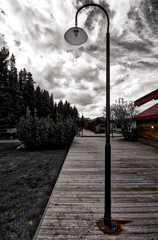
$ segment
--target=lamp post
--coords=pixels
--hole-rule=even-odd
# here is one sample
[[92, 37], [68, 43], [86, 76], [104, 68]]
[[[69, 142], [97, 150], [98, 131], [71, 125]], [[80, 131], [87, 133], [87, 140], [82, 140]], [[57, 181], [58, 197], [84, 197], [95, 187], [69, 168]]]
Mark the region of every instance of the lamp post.
[[108, 14], [107, 12], [101, 5], [93, 3], [89, 3], [91, 4], [86, 4], [80, 7], [77, 11], [75, 17], [75, 27], [70, 28], [65, 34], [64, 37], [66, 41], [70, 44], [75, 45], [80, 45], [86, 42], [88, 38], [88, 37], [85, 31], [77, 26], [77, 20], [78, 14], [83, 8], [92, 6], [100, 8], [105, 13], [107, 20], [106, 42], [106, 134], [105, 155], [105, 207], [104, 218], [103, 218], [98, 221], [98, 225], [101, 230], [105, 233], [111, 234], [117, 231], [118, 229], [116, 223], [112, 221], [111, 216], [111, 155], [110, 134], [110, 38], [109, 27], [110, 23]]
[[82, 110], [79, 110], [79, 113], [81, 111], [82, 113], [81, 122], [80, 123], [82, 130], [82, 138], [83, 136], [83, 130], [84, 122], [83, 115], [83, 111]]

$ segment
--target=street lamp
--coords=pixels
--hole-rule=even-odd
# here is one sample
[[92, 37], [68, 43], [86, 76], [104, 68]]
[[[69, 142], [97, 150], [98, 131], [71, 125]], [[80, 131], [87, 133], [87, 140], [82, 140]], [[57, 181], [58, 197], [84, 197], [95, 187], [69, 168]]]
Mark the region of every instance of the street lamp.
[[106, 42], [106, 135], [105, 156], [105, 207], [104, 218], [103, 218], [98, 221], [98, 225], [101, 230], [105, 233], [111, 234], [117, 231], [118, 229], [116, 223], [112, 221], [111, 216], [111, 155], [110, 134], [110, 38], [109, 27], [110, 23], [108, 14], [106, 10], [100, 5], [93, 3], [89, 4], [86, 4], [80, 7], [77, 11], [75, 17], [75, 27], [70, 28], [65, 34], [64, 37], [66, 41], [70, 44], [75, 45], [80, 45], [86, 42], [88, 38], [88, 37], [85, 31], [77, 26], [77, 18], [78, 14], [83, 8], [93, 6], [102, 9], [106, 16], [107, 20]]
[[83, 131], [84, 121], [83, 116], [83, 111], [81, 110], [78, 111], [81, 112], [82, 112], [82, 115], [80, 123], [82, 130], [82, 138], [83, 136]]

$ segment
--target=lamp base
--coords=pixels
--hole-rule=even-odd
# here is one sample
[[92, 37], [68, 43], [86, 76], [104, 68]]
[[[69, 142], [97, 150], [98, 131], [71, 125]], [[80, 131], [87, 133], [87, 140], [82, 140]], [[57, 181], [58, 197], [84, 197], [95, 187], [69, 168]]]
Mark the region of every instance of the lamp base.
[[104, 223], [104, 218], [102, 218], [98, 220], [97, 225], [102, 232], [108, 234], [113, 234], [117, 232], [118, 231], [118, 227], [116, 223], [115, 222], [111, 222], [111, 227], [105, 226]]

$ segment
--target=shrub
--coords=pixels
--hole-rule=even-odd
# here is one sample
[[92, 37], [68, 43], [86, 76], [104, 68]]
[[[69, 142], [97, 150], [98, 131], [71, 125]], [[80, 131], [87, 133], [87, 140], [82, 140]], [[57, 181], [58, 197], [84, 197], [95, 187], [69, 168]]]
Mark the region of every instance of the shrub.
[[60, 147], [71, 143], [76, 133], [76, 126], [73, 120], [71, 119], [66, 119], [61, 123], [55, 124], [53, 120], [48, 116], [49, 117], [38, 118], [36, 114], [33, 117], [29, 111], [25, 116], [20, 119], [20, 121], [17, 126], [19, 139], [21, 141], [27, 146], [33, 148], [45, 148]]

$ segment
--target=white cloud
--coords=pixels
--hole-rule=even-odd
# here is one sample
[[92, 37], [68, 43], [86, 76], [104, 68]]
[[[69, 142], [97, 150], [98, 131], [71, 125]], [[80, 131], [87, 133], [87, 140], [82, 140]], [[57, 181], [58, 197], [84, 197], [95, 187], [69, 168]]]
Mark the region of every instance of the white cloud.
[[[6, 0], [1, 3], [1, 9], [5, 12], [0, 14], [0, 26], [1, 30], [0, 41], [1, 48], [5, 45], [10, 49], [10, 52], [15, 54], [18, 69], [26, 68], [27, 70], [32, 72], [36, 84], [53, 93], [55, 100], [67, 100], [72, 104], [83, 110], [84, 115], [96, 117], [100, 115], [105, 104], [106, 70], [106, 19], [93, 8], [88, 8], [80, 13], [78, 17], [78, 25], [85, 28], [89, 37], [88, 41], [83, 45], [78, 47], [72, 46], [66, 43], [63, 36], [66, 30], [74, 25], [76, 9], [76, 0], [70, 0], [60, 1], [58, 0]], [[157, 12], [155, 13], [153, 7], [149, 1], [137, 0], [128, 0], [124, 1], [106, 0], [109, 5], [111, 40], [111, 103], [120, 96], [128, 100], [135, 100], [140, 97], [157, 88], [158, 71], [157, 70], [158, 42], [156, 33], [157, 25]], [[97, 3], [101, 2], [97, 0]]]

